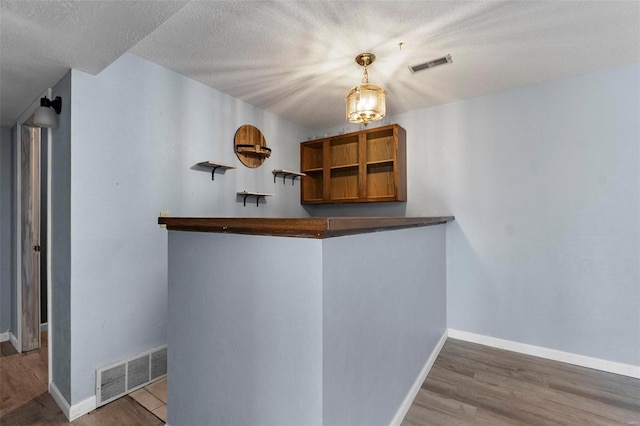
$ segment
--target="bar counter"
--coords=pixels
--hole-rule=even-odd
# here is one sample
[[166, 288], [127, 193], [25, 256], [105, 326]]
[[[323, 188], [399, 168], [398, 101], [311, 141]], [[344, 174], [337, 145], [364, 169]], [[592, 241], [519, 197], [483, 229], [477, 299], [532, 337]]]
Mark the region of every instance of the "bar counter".
[[157, 222], [168, 227], [168, 424], [316, 426], [329, 425], [399, 425], [446, 337], [446, 223], [454, 217], [338, 217], [316, 218], [194, 218], [160, 217]]
[[453, 220], [454, 216], [444, 216], [440, 217], [327, 217], [305, 218], [212, 218], [158, 217], [158, 224], [166, 225], [168, 230], [183, 231], [246, 234], [314, 238], [325, 238], [388, 230], [441, 224]]

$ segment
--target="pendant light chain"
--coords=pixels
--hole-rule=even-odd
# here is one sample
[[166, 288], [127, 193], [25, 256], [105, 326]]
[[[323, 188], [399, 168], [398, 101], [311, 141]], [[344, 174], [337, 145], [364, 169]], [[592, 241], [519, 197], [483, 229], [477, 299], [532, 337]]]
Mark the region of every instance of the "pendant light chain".
[[365, 63], [364, 68], [364, 72], [363, 77], [361, 81], [363, 83], [369, 83], [368, 74], [367, 66]]

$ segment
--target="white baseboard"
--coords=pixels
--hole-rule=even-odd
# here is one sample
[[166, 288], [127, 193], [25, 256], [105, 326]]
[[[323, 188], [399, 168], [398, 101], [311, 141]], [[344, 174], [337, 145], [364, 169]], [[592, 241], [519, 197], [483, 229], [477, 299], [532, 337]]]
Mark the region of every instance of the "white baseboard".
[[48, 331], [48, 323], [44, 323], [40, 324], [40, 332], [47, 331]]
[[473, 333], [451, 329], [448, 329], [448, 336], [453, 338], [515, 352], [567, 363], [580, 366], [636, 378], [640, 378], [640, 366], [625, 364], [552, 349], [521, 343]]
[[4, 342], [9, 340], [10, 339], [9, 334], [10, 334], [9, 331], [5, 331], [7, 332], [0, 333], [0, 342]]
[[65, 416], [69, 419], [70, 405], [61, 393], [55, 384], [52, 381], [49, 385], [49, 392], [54, 400], [62, 411]]
[[14, 332], [9, 332], [9, 340], [17, 351], [20, 353], [21, 353], [21, 349], [18, 348], [18, 341], [17, 337], [12, 333]]
[[96, 397], [92, 396], [71, 407], [69, 403], [52, 381], [49, 385], [49, 392], [62, 411], [69, 421], [72, 421], [96, 409]]
[[79, 403], [72, 406], [70, 410], [69, 420], [72, 421], [86, 414], [87, 414], [96, 409], [96, 396], [94, 395], [84, 400]]
[[446, 329], [445, 331], [436, 345], [436, 346], [428, 358], [419, 375], [416, 379], [390, 423], [390, 426], [400, 426], [418, 393], [429, 372], [433, 365], [446, 341], [448, 334]]

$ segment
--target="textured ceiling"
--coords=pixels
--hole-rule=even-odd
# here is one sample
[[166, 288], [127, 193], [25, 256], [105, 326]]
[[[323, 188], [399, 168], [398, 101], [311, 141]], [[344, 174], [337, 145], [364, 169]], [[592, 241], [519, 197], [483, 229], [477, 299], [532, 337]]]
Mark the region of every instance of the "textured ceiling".
[[[388, 115], [640, 61], [640, 2], [634, 1], [375, 1], [228, 1], [156, 2], [13, 2], [1, 0], [1, 66], [2, 124], [11, 123], [26, 106], [14, 107], [15, 97], [5, 85], [16, 85], [16, 94], [26, 86], [34, 88], [25, 104], [59, 79], [69, 66], [96, 73], [126, 50], [309, 128], [321, 129], [344, 124], [344, 97], [349, 88], [360, 82], [361, 71], [354, 61], [356, 54], [369, 50], [379, 58], [370, 68], [370, 81], [388, 89]], [[406, 68], [451, 53], [454, 63], [413, 74]], [[49, 79], [39, 78], [39, 66]]]
[[5, 128], [14, 125], [17, 118], [43, 91], [52, 86], [63, 77], [70, 68], [78, 69], [95, 75], [114, 61], [181, 8], [187, 2], [163, 1], [60, 1], [0, 0], [0, 125]]

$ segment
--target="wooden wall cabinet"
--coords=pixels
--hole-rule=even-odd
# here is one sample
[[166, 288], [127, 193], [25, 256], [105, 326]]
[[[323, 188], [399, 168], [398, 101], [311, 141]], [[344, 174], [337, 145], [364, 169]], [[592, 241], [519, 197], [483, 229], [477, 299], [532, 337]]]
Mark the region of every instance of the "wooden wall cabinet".
[[406, 201], [406, 130], [396, 124], [300, 143], [301, 172], [307, 175], [302, 177], [301, 192], [301, 204], [348, 203]]

